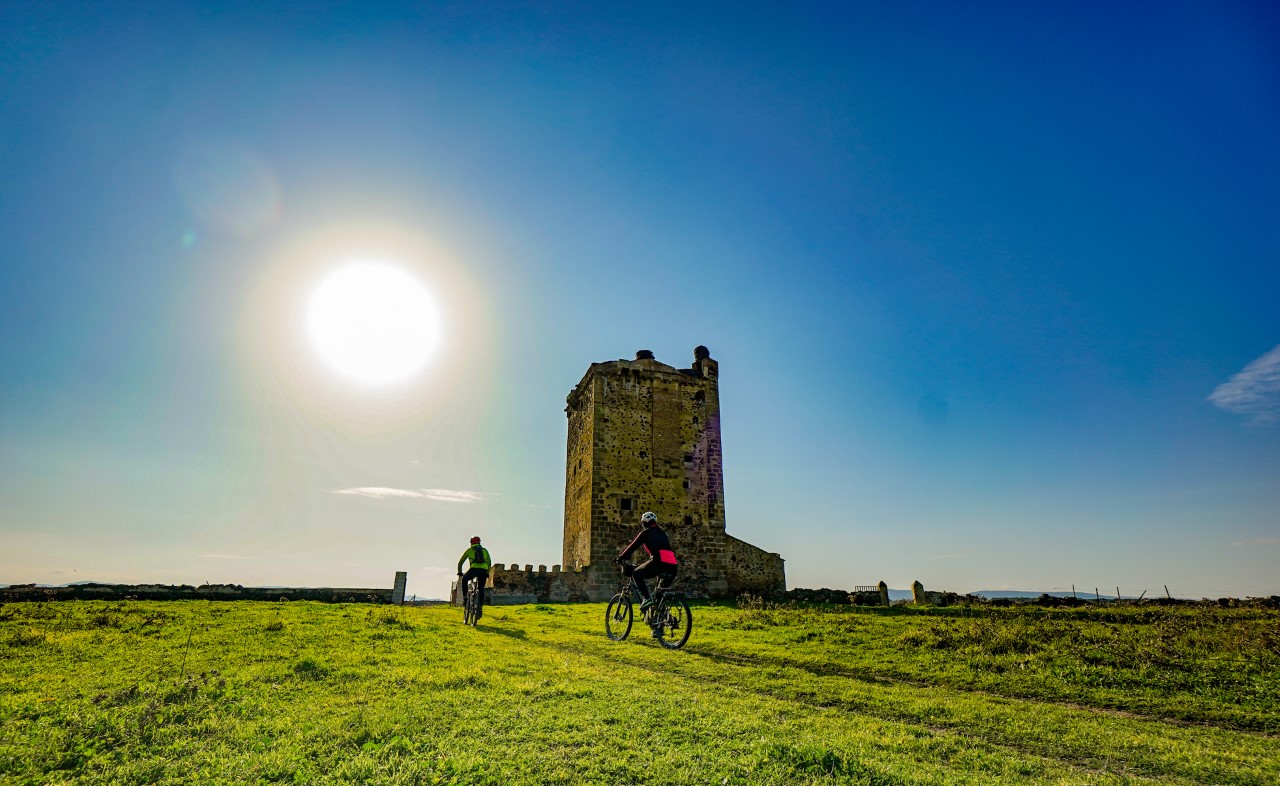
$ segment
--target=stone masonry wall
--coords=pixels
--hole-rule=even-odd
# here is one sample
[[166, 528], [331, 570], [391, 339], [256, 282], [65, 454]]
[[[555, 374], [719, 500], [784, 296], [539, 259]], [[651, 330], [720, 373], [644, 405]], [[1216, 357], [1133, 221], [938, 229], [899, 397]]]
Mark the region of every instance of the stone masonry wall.
[[[594, 441], [593, 402], [579, 400], [578, 407], [567, 407], [568, 423], [563, 547], [563, 560], [566, 568], [580, 567], [591, 562], [590, 548], [593, 459], [591, 447]], [[590, 398], [594, 391], [588, 390], [582, 394]]]
[[607, 600], [616, 591], [619, 580], [618, 571], [613, 566], [595, 565], [576, 569], [562, 570], [560, 565], [553, 565], [549, 571], [545, 565], [531, 566], [495, 564], [491, 571], [488, 586], [493, 596], [533, 596], [540, 602], [585, 602]]
[[727, 579], [730, 586], [734, 588], [736, 595], [744, 592], [767, 593], [785, 590], [784, 562], [780, 556], [766, 551], [731, 536], [725, 535], [728, 574]]

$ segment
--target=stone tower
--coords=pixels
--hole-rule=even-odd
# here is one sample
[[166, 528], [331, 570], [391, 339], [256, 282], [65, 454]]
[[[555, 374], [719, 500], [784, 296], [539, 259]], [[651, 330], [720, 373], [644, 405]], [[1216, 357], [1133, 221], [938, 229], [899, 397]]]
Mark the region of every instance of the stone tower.
[[635, 359], [593, 363], [567, 398], [568, 425], [563, 556], [565, 570], [607, 565], [638, 531], [642, 512], [654, 510], [681, 558], [680, 585], [688, 593], [715, 597], [786, 589], [782, 558], [726, 534], [717, 364], [705, 347], [698, 346], [691, 368], [678, 369], [657, 361], [649, 350], [637, 351]]

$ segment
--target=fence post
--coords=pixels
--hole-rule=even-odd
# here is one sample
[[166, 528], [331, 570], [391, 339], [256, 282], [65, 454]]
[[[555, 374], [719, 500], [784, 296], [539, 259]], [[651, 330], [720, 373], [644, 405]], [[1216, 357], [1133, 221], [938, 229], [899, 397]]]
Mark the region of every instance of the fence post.
[[923, 605], [927, 604], [927, 599], [923, 585], [919, 580], [914, 581], [912, 586], [913, 598], [913, 603], [917, 605]]
[[407, 572], [403, 571], [396, 572], [391, 596], [391, 603], [395, 605], [403, 605], [404, 599], [407, 581]]

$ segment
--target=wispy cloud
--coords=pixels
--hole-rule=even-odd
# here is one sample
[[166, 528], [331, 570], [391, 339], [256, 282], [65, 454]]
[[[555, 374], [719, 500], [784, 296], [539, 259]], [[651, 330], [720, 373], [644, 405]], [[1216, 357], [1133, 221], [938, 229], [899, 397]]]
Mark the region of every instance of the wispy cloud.
[[461, 490], [433, 489], [401, 489], [381, 487], [362, 487], [336, 490], [332, 493], [338, 494], [365, 497], [376, 499], [398, 498], [419, 499], [457, 503], [476, 503], [483, 502], [496, 495], [492, 493]]
[[1260, 537], [1249, 540], [1232, 542], [1230, 545], [1234, 547], [1268, 545], [1280, 545], [1280, 537]]
[[250, 557], [238, 555], [215, 553], [206, 553], [199, 556], [204, 559], [227, 560], [248, 560]]
[[1247, 365], [1244, 369], [1216, 388], [1208, 398], [1211, 403], [1230, 412], [1250, 417], [1250, 424], [1256, 426], [1268, 426], [1280, 424], [1280, 344], [1278, 346]]
[[932, 559], [957, 559], [966, 556], [964, 553], [952, 553], [950, 554], [935, 555], [930, 558]]

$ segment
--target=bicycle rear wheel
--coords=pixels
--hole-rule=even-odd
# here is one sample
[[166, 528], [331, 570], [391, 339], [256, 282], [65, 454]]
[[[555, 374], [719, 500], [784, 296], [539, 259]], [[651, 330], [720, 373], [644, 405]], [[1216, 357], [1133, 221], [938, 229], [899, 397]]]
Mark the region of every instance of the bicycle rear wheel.
[[633, 622], [632, 602], [625, 594], [617, 594], [609, 602], [606, 612], [605, 625], [608, 638], [615, 641], [622, 641], [629, 635]]
[[475, 626], [478, 620], [478, 599], [474, 580], [468, 584], [468, 590], [465, 597], [464, 608], [464, 625]]
[[692, 627], [692, 615], [686, 600], [681, 596], [669, 596], [662, 602], [662, 607], [655, 612], [658, 621], [655, 625], [660, 643], [668, 649], [678, 649], [685, 645], [690, 636]]

